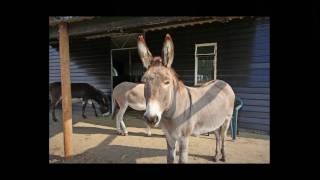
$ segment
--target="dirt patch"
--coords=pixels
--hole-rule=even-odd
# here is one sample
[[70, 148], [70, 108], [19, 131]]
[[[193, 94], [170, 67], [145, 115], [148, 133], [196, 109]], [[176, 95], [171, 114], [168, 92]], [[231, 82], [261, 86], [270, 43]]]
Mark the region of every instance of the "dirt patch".
[[[63, 157], [63, 139], [61, 117], [60, 111], [57, 111], [57, 117], [60, 117], [58, 122], [53, 122], [50, 118], [49, 127], [49, 163], [166, 163], [166, 141], [161, 129], [153, 128], [151, 137], [147, 137], [145, 127], [141, 119], [141, 114], [131, 112], [126, 114], [124, 119], [128, 129], [129, 136], [118, 136], [116, 133], [115, 122], [108, 117], [95, 117], [93, 112], [88, 111], [87, 115], [88, 119], [83, 119], [78, 112], [73, 112], [73, 148], [74, 155], [71, 160], [65, 161]], [[227, 159], [227, 163], [270, 163], [270, 143], [269, 136], [244, 133], [240, 132], [240, 136], [233, 142], [229, 134], [226, 139], [225, 148]], [[215, 150], [215, 139], [213, 133], [208, 136], [190, 137], [189, 144], [189, 163], [223, 163], [221, 162], [213, 162], [212, 160]], [[179, 152], [177, 147], [177, 156]]]

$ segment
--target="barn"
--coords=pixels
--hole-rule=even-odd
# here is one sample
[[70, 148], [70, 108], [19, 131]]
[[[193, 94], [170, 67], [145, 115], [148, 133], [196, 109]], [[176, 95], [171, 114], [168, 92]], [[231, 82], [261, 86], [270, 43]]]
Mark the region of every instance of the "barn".
[[[196, 86], [212, 79], [221, 79], [229, 83], [233, 88], [237, 96], [243, 100], [244, 105], [239, 113], [238, 122], [239, 128], [266, 134], [270, 134], [270, 96], [269, 92], [270, 70], [270, 17], [248, 17], [240, 16], [220, 17], [214, 16], [192, 17], [187, 16], [169, 17], [91, 17], [65, 16], [63, 17], [49, 17], [49, 82], [61, 81], [59, 54], [58, 28], [57, 24], [63, 21], [68, 22], [70, 53], [70, 77], [72, 82], [86, 82], [101, 90], [107, 95], [111, 96], [113, 88], [122, 81], [139, 82], [144, 70], [141, 62], [138, 56], [136, 44], [138, 35], [143, 34], [151, 51], [156, 54], [160, 55], [164, 36], [167, 32], [172, 36], [175, 46], [175, 58], [172, 66], [176, 71], [180, 78], [187, 86]], [[73, 109], [80, 110], [81, 104], [73, 104]]]

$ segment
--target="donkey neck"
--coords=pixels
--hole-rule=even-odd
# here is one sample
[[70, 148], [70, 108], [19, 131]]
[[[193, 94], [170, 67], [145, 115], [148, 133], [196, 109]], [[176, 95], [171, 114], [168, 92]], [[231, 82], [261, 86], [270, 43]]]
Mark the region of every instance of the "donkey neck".
[[189, 119], [191, 116], [192, 98], [190, 92], [190, 91], [187, 86], [182, 86], [181, 89], [177, 90], [177, 89], [174, 90], [173, 97], [170, 105], [167, 111], [164, 112], [164, 116], [163, 117], [169, 120], [177, 120], [177, 122], [181, 121], [185, 119]]

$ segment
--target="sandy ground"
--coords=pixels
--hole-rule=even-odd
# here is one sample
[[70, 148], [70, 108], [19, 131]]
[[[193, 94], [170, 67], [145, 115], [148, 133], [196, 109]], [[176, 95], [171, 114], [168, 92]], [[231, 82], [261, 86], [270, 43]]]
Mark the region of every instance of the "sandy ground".
[[[50, 115], [49, 128], [49, 163], [166, 163], [166, 141], [161, 129], [152, 128], [152, 137], [147, 137], [145, 127], [141, 119], [141, 113], [131, 112], [125, 114], [125, 122], [127, 126], [129, 134], [128, 136], [120, 136], [116, 134], [115, 123], [110, 116], [106, 117], [100, 117], [96, 118], [90, 108], [87, 108], [87, 119], [83, 119], [78, 112], [73, 112], [73, 148], [74, 155], [72, 159], [67, 161], [63, 159], [63, 139], [61, 117], [61, 111], [57, 110], [58, 122], [53, 122]], [[269, 136], [246, 133], [240, 131], [240, 136], [233, 142], [229, 134], [225, 143], [225, 148], [227, 159], [227, 163], [270, 163], [270, 143]], [[202, 135], [198, 137], [190, 137], [189, 144], [189, 163], [224, 163], [222, 162], [213, 162], [212, 160], [215, 150], [215, 139], [213, 133], [208, 136]]]

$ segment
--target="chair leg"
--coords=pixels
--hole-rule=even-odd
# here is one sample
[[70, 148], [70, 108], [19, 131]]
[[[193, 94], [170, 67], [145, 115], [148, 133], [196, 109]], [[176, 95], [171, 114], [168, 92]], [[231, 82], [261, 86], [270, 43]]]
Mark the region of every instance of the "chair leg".
[[233, 141], [235, 139], [234, 128], [234, 120], [235, 116], [233, 116], [231, 120], [231, 134]]
[[239, 111], [235, 110], [234, 115], [232, 119], [232, 139], [235, 140], [237, 135], [238, 128], [237, 127], [237, 122], [238, 112]]
[[237, 110], [235, 116], [236, 114], [235, 118], [234, 122], [235, 120], [234, 125], [234, 137], [235, 135], [234, 139], [236, 139], [237, 134], [238, 136], [238, 131], [237, 120], [238, 116], [238, 112]]

